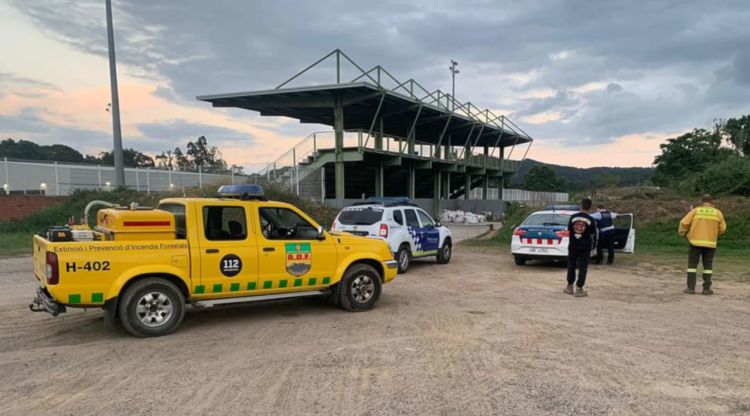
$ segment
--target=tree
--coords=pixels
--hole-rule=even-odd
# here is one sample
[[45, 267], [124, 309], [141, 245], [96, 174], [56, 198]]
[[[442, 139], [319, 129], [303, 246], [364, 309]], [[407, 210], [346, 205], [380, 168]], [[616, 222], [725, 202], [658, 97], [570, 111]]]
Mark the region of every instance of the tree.
[[174, 169], [173, 161], [174, 159], [172, 151], [168, 150], [169, 151], [163, 152], [155, 157], [157, 163], [157, 167], [163, 169]]
[[696, 173], [704, 171], [710, 165], [723, 160], [734, 152], [729, 149], [721, 147], [722, 139], [719, 130], [711, 131], [703, 129], [695, 129], [676, 138], [669, 138], [667, 142], [660, 145], [661, 153], [653, 160], [656, 167], [653, 177], [653, 183], [662, 186], [673, 186]]
[[566, 186], [565, 181], [557, 177], [554, 170], [550, 167], [545, 165], [536, 165], [525, 176], [523, 188], [527, 190], [534, 191], [560, 192], [565, 191]]
[[750, 158], [734, 154], [729, 156], [722, 161], [710, 166], [698, 175], [695, 182], [695, 191], [702, 193], [708, 193], [717, 195], [724, 194], [734, 194], [750, 196]]
[[[131, 148], [123, 149], [123, 162], [126, 167], [154, 167], [155, 165], [154, 160], [150, 157], [138, 151]], [[114, 165], [114, 157], [113, 152], [101, 152], [99, 156], [99, 163], [106, 165]]]
[[747, 157], [750, 157], [750, 115], [745, 115], [738, 118], [732, 118], [725, 120], [719, 120], [716, 126], [727, 143], [731, 146], [738, 152]]
[[79, 163], [84, 162], [84, 155], [69, 146], [58, 144], [54, 144], [49, 146], [42, 146], [45, 156], [45, 160], [51, 160], [61, 162]]

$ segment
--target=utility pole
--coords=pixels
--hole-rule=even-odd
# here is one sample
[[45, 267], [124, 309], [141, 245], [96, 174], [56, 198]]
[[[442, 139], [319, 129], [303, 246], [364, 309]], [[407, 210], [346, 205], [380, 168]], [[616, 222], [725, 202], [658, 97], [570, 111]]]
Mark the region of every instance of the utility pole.
[[451, 70], [452, 80], [452, 92], [451, 96], [452, 106], [451, 110], [455, 110], [455, 78], [456, 74], [460, 73], [460, 70], [457, 69], [458, 62], [452, 59], [451, 60], [451, 65], [449, 68], [450, 72]]
[[113, 152], [115, 175], [115, 187], [125, 187], [125, 182], [122, 141], [120, 121], [119, 102], [119, 98], [117, 82], [115, 52], [113, 26], [111, 0], [105, 0], [106, 6], [106, 14], [110, 77], [111, 91], [111, 102], [113, 130], [113, 139], [114, 145]]

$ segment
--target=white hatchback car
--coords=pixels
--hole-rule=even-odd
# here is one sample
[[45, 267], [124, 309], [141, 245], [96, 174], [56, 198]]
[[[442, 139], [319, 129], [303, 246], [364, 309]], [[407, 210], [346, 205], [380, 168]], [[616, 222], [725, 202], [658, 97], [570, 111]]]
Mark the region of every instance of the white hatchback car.
[[[517, 265], [523, 265], [529, 260], [562, 260], [567, 259], [569, 238], [568, 225], [570, 218], [578, 210], [566, 209], [559, 210], [553, 209], [533, 212], [518, 226], [514, 230], [511, 242], [511, 252]], [[635, 246], [635, 230], [633, 226], [633, 214], [618, 214], [615, 224], [615, 234], [613, 238], [613, 244], [616, 251], [633, 254]], [[592, 245], [591, 257], [596, 256], [596, 245]]]
[[340, 211], [333, 223], [332, 230], [346, 232], [357, 235], [379, 238], [387, 241], [398, 263], [399, 272], [403, 273], [407, 271], [413, 258], [420, 258], [435, 256], [440, 264], [449, 263], [452, 252], [452, 235], [449, 229], [436, 221], [421, 208], [404, 200], [396, 200], [390, 201], [386, 199], [382, 201], [369, 201], [360, 203], [347, 207]]

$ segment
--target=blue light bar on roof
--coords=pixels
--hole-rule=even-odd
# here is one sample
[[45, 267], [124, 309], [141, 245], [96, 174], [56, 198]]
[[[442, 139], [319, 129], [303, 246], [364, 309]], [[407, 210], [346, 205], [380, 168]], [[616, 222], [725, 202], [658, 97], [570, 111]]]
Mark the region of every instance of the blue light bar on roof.
[[264, 190], [260, 185], [254, 184], [241, 184], [237, 185], [223, 185], [217, 190], [220, 197], [230, 198], [251, 199], [259, 199], [264, 198]]

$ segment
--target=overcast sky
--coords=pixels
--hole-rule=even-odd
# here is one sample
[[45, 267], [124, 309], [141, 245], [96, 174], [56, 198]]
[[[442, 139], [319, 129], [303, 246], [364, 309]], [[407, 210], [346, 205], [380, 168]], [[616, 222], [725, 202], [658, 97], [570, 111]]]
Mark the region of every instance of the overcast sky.
[[[203, 134], [221, 148], [228, 162], [256, 169], [317, 128], [286, 119], [262, 117], [247, 111], [214, 108], [195, 99], [196, 95], [271, 88], [337, 47], [363, 66], [382, 65], [400, 79], [414, 78], [430, 89], [450, 90], [449, 59], [460, 61], [456, 97], [508, 115], [536, 139], [528, 156], [546, 162], [578, 166], [649, 166], [662, 141], [694, 127], [709, 127], [714, 119], [750, 114], [750, 2], [746, 1], [433, 1], [261, 1], [227, 0], [133, 1], [113, 0], [124, 144], [151, 154], [180, 145]], [[111, 119], [105, 109], [109, 99], [104, 0], [0, 0], [0, 138], [25, 139], [47, 144], [64, 143], [90, 154], [111, 147]], [[319, 72], [297, 84], [331, 82]]]

